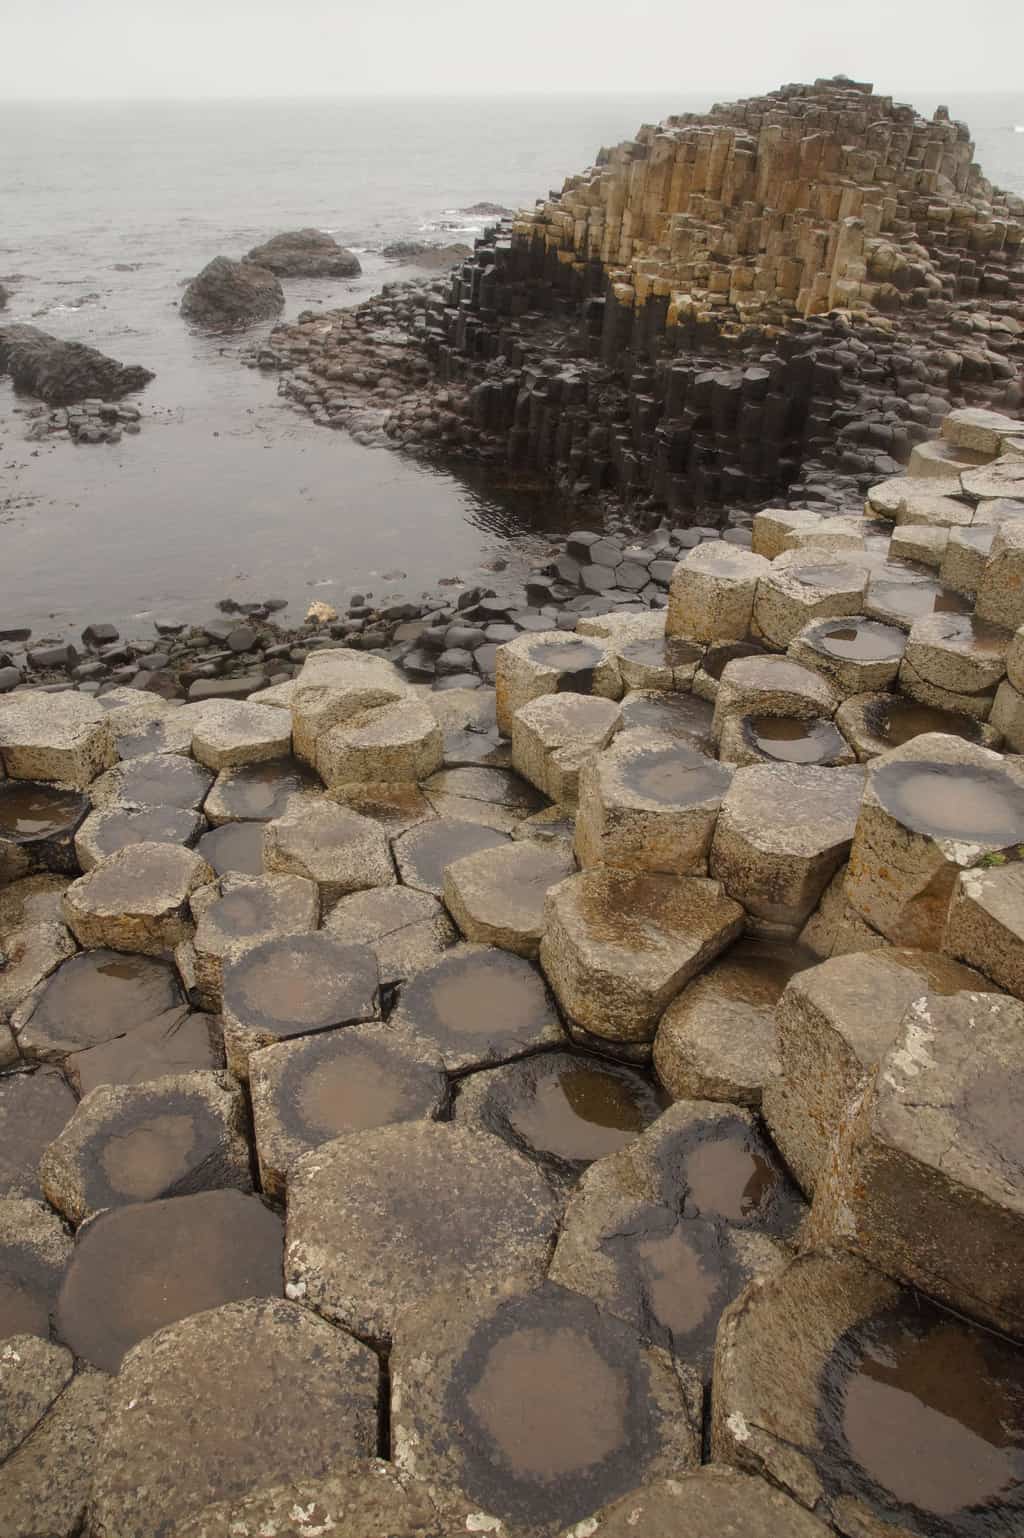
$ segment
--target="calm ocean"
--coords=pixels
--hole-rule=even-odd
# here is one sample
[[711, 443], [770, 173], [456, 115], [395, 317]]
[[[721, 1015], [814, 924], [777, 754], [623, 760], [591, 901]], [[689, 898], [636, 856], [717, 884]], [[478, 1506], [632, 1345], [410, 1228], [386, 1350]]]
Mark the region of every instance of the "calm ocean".
[[[312, 223], [361, 252], [365, 275], [356, 283], [288, 284], [288, 316], [313, 305], [351, 303], [401, 272], [378, 255], [382, 243], [416, 236], [471, 241], [481, 226], [457, 212], [481, 199], [521, 207], [591, 163], [597, 150], [672, 112], [706, 109], [715, 95], [487, 99], [68, 104], [0, 104], [0, 277], [13, 291], [4, 320], [28, 320], [60, 335], [84, 340], [158, 373], [143, 397], [143, 434], [114, 447], [76, 449], [67, 443], [27, 444], [9, 386], [0, 386], [0, 623], [26, 623], [55, 636], [92, 617], [143, 627], [154, 612], [202, 616], [217, 597], [280, 593], [293, 599], [292, 618], [315, 596], [338, 600], [356, 588], [384, 591], [379, 574], [396, 566], [409, 572], [403, 591], [416, 591], [450, 573], [469, 576], [488, 553], [539, 549], [537, 532], [563, 515], [544, 492], [514, 492], [427, 470], [317, 428], [278, 401], [272, 380], [238, 367], [235, 345], [192, 336], [174, 307], [183, 282], [216, 254], [238, 255], [274, 232]], [[941, 98], [971, 124], [985, 172], [1005, 187], [1024, 189], [1024, 95], [959, 98], [951, 91]], [[915, 102], [929, 112], [940, 98]]]

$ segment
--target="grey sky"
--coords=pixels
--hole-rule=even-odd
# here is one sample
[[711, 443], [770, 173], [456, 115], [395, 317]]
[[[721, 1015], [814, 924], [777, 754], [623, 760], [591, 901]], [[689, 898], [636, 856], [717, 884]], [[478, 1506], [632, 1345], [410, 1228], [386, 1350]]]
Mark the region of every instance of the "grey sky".
[[61, 98], [344, 95], [355, 93], [601, 92], [610, 90], [744, 93], [841, 70], [900, 97], [934, 91], [1021, 90], [1024, 49], [1023, 0], [617, 0], [425, 0], [62, 0], [0, 0], [0, 98]]

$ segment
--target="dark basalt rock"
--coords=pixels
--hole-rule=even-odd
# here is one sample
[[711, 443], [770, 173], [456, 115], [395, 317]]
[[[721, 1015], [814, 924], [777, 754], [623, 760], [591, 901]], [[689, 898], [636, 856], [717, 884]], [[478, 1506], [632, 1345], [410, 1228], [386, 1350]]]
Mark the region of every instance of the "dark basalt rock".
[[339, 245], [333, 237], [315, 228], [305, 228], [280, 234], [249, 251], [245, 260], [268, 270], [279, 277], [353, 277], [359, 275], [362, 269], [357, 257], [349, 250]]
[[212, 331], [237, 329], [277, 315], [284, 306], [284, 294], [277, 276], [268, 269], [249, 261], [239, 262], [220, 256], [212, 261], [188, 284], [179, 307], [184, 318]]
[[82, 343], [63, 341], [31, 325], [13, 325], [0, 328], [0, 374], [10, 374], [17, 389], [37, 397], [51, 405], [65, 405], [95, 397], [113, 401], [143, 387], [155, 377], [149, 369], [136, 365], [125, 365]]

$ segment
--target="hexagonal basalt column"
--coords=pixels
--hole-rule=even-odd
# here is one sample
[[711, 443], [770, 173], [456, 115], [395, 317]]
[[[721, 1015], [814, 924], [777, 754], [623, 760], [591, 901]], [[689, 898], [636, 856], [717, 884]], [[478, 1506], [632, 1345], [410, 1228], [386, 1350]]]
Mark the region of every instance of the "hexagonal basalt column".
[[861, 693], [886, 690], [894, 683], [906, 646], [906, 635], [900, 628], [858, 616], [817, 621], [805, 627], [789, 642], [788, 655], [796, 661], [821, 673], [844, 698]]
[[[410, 1316], [397, 1333], [391, 1361], [395, 1394], [393, 1441], [397, 1466], [432, 1485], [462, 1487], [479, 1509], [474, 1523], [481, 1531], [510, 1532], [521, 1538], [558, 1538], [600, 1504], [623, 1495], [637, 1484], [677, 1475], [698, 1464], [700, 1453], [700, 1386], [692, 1373], [640, 1339], [630, 1327], [574, 1292], [549, 1284], [494, 1299], [438, 1300]], [[453, 1439], [447, 1429], [455, 1422], [466, 1429]]]
[[1019, 1477], [1024, 1431], [1019, 1388], [1024, 1367], [1022, 1350], [903, 1289], [857, 1259], [820, 1251], [801, 1256], [780, 1273], [764, 1278], [740, 1297], [723, 1318], [716, 1351], [711, 1445], [713, 1458], [763, 1476], [826, 1518], [844, 1538], [885, 1533], [893, 1538], [921, 1538], [921, 1534], [1014, 1533], [1024, 1513], [1024, 1484]]
[[959, 477], [964, 495], [970, 501], [975, 502], [991, 498], [1003, 498], [1014, 499], [1024, 497], [1024, 463], [1016, 453], [1006, 453], [989, 463], [983, 463], [977, 468], [964, 470]]
[[855, 615], [861, 611], [867, 582], [867, 567], [826, 558], [819, 554], [800, 552], [778, 558], [758, 582], [753, 610], [751, 631], [771, 646], [784, 649], [807, 624], [816, 619]]
[[734, 1535], [738, 1538], [826, 1538], [829, 1530], [790, 1498], [764, 1481], [724, 1467], [705, 1467], [691, 1473], [646, 1485], [606, 1506], [571, 1531], [570, 1538], [585, 1531], [595, 1538], [636, 1538], [636, 1533], [671, 1533], [676, 1538], [703, 1538], [709, 1533]]
[[695, 548], [677, 566], [672, 579], [667, 624], [667, 635], [705, 642], [743, 640], [750, 628], [757, 584], [772, 568], [764, 557], [737, 546], [720, 541], [708, 541]]
[[297, 1161], [290, 1170], [285, 1275], [288, 1293], [362, 1338], [386, 1345], [409, 1311], [436, 1293], [461, 1294], [479, 1289], [498, 1276], [504, 1286], [542, 1279], [562, 1206], [542, 1173], [528, 1160], [492, 1135], [426, 1120], [350, 1134], [317, 1149]]
[[394, 854], [402, 882], [408, 887], [439, 898], [443, 895], [445, 871], [448, 865], [482, 849], [503, 847], [510, 841], [507, 834], [475, 822], [436, 818], [402, 834], [394, 840]]
[[283, 816], [265, 825], [263, 840], [263, 858], [265, 871], [299, 875], [316, 882], [325, 905], [350, 892], [395, 884], [396, 877], [386, 834], [379, 823], [326, 800], [291, 805]]
[[704, 653], [703, 645], [680, 638], [661, 636], [654, 638], [636, 637], [613, 642], [614, 659], [626, 690], [684, 690], [689, 688]]
[[257, 1197], [229, 1188], [153, 1201], [135, 1202], [102, 1212], [80, 1228], [56, 1306], [56, 1334], [82, 1359], [108, 1373], [116, 1373], [125, 1355], [142, 1340], [175, 1321], [239, 1298], [278, 1296], [280, 1291], [283, 1232], [282, 1220]]
[[718, 882], [595, 867], [563, 882], [549, 894], [541, 953], [542, 967], [564, 1011], [576, 1025], [600, 1038], [623, 1042], [648, 1042], [653, 1038], [659, 1017], [685, 984], [739, 934], [743, 924], [743, 910], [726, 896]]
[[454, 1121], [491, 1132], [533, 1159], [556, 1180], [573, 1181], [587, 1166], [633, 1141], [665, 1109], [666, 1100], [647, 1075], [625, 1066], [566, 1052], [543, 1052], [486, 1072], [474, 1074], [459, 1082], [454, 1110]]
[[303, 665], [291, 702], [292, 732], [295, 755], [308, 764], [315, 765], [317, 740], [322, 733], [363, 711], [409, 697], [409, 686], [391, 662], [367, 653], [344, 648], [312, 653]]
[[582, 866], [605, 864], [636, 870], [662, 871], [678, 875], [704, 875], [717, 816], [732, 777], [729, 769], [683, 743], [671, 742], [656, 732], [638, 730], [622, 733], [608, 749], [587, 762], [580, 779], [580, 808], [576, 824], [575, 849]]
[[169, 1532], [181, 1533], [188, 1521], [214, 1502], [241, 1498], [260, 1486], [298, 1482], [353, 1458], [367, 1459], [376, 1450], [379, 1366], [372, 1351], [312, 1316], [308, 1310], [279, 1298], [256, 1298], [202, 1312], [164, 1329], [133, 1352], [116, 1383], [96, 1465], [89, 1518], [98, 1538], [150, 1538], [157, 1509]]
[[710, 730], [714, 706], [696, 695], [659, 691], [630, 691], [621, 702], [622, 729], [631, 730], [639, 728], [652, 730], [673, 739], [686, 742], [704, 752], [713, 752]]
[[926, 992], [953, 993], [987, 987], [980, 975], [936, 953], [886, 947], [838, 956], [799, 973], [789, 983], [775, 1010], [781, 1073], [764, 1086], [763, 1113], [774, 1140], [805, 1192], [813, 1192], [828, 1160], [829, 1147], [850, 1102], [859, 1094], [894, 1040], [900, 1021], [913, 999]]
[[940, 948], [951, 898], [959, 874], [989, 855], [1024, 842], [1024, 768], [999, 755], [943, 735], [927, 734], [872, 761], [857, 826], [846, 884], [846, 895], [853, 908], [892, 943]]
[[214, 779], [210, 770], [181, 755], [156, 753], [138, 756], [114, 766], [90, 787], [90, 798], [94, 806], [100, 808], [174, 807], [179, 809], [200, 810]]
[[868, 515], [898, 523], [916, 523], [947, 527], [971, 524], [973, 515], [970, 503], [961, 497], [961, 488], [955, 476], [950, 476], [945, 485], [938, 485], [933, 477], [898, 476], [877, 484], [868, 490], [865, 504]]
[[787, 1256], [782, 1244], [796, 1229], [805, 1205], [749, 1113], [734, 1106], [680, 1100], [629, 1146], [591, 1165], [570, 1197], [550, 1272], [551, 1279], [585, 1295], [708, 1379], [717, 1323], [724, 1308], [756, 1273], [777, 1268]]
[[11, 779], [58, 782], [81, 790], [117, 760], [113, 738], [100, 703], [74, 691], [54, 694], [27, 690], [6, 696], [0, 703], [0, 762]]
[[903, 524], [893, 531], [889, 547], [889, 560], [913, 563], [939, 570], [944, 559], [950, 535], [949, 529], [925, 524]]
[[22, 1055], [30, 1059], [53, 1060], [112, 1041], [137, 1026], [154, 1022], [185, 1004], [174, 968], [151, 957], [101, 949], [70, 957], [15, 1010], [12, 1020]]
[[939, 570], [939, 578], [943, 584], [959, 593], [973, 597], [977, 592], [994, 540], [996, 531], [994, 526], [976, 524], [968, 527], [951, 529]]
[[1019, 1287], [1024, 1257], [1024, 1210], [1020, 1177], [1024, 1156], [1017, 1105], [1024, 1085], [1024, 1004], [995, 994], [962, 993], [951, 997], [924, 994], [911, 1003], [890, 1049], [860, 1100], [854, 1103], [840, 1129], [835, 1157], [817, 1189], [808, 1243], [838, 1242], [855, 1249], [879, 1268], [959, 1310], [1018, 1338], [1024, 1335], [1024, 1304]]
[[900, 688], [907, 694], [926, 705], [987, 719], [991, 711], [996, 688], [1006, 671], [1006, 655], [1012, 637], [1010, 632], [970, 616], [934, 615], [917, 621], [911, 629], [899, 675]]
[[272, 1199], [284, 1201], [290, 1167], [305, 1153], [342, 1135], [409, 1121], [438, 1119], [448, 1108], [448, 1084], [440, 1054], [408, 1032], [398, 1033], [383, 1025], [370, 1024], [278, 1044], [254, 1053], [250, 1060], [250, 1084], [262, 1189]]
[[79, 869], [74, 837], [89, 813], [90, 800], [74, 790], [38, 782], [5, 780], [0, 783], [0, 887], [36, 872], [47, 871], [74, 874]]
[[498, 727], [506, 735], [511, 735], [514, 716], [521, 707], [541, 696], [560, 693], [594, 694], [613, 700], [622, 697], [623, 685], [609, 643], [603, 640], [569, 635], [561, 630], [522, 635], [498, 648], [495, 684]]
[[359, 712], [341, 724], [328, 729], [317, 738], [316, 767], [328, 788], [354, 783], [420, 782], [436, 772], [443, 763], [443, 733], [435, 717], [425, 705], [413, 700], [405, 700]]
[[38, 1174], [39, 1159], [46, 1146], [59, 1134], [76, 1109], [76, 1101], [63, 1076], [56, 1069], [41, 1068], [29, 1074], [6, 1075], [0, 1079], [0, 1198], [19, 1196], [39, 1198], [41, 1191]]
[[962, 594], [943, 585], [941, 581], [912, 566], [905, 566], [893, 561], [870, 576], [863, 608], [868, 616], [885, 623], [894, 625], [909, 631], [914, 622], [933, 613], [968, 613], [972, 606], [970, 600]]
[[480, 851], [447, 866], [444, 879], [445, 903], [467, 940], [486, 945], [493, 945], [533, 960], [537, 956], [543, 931], [544, 902], [549, 889], [575, 871], [575, 861], [561, 849], [523, 841], [497, 849]]
[[[72, 1247], [63, 1223], [40, 1201], [8, 1196], [0, 1202], [0, 1364], [6, 1365], [12, 1359], [5, 1354], [8, 1338], [35, 1336], [48, 1342], [52, 1334], [52, 1314]], [[0, 1401], [5, 1409], [0, 1429], [0, 1453], [4, 1453], [17, 1410], [9, 1388], [0, 1375]], [[30, 1388], [21, 1391], [27, 1395], [40, 1391], [39, 1375], [29, 1376]]]
[[430, 894], [403, 885], [352, 894], [339, 900], [324, 919], [323, 929], [345, 944], [363, 944], [371, 947], [377, 956], [382, 988], [400, 982], [432, 962], [457, 940], [458, 933], [439, 900]]
[[793, 947], [743, 939], [684, 989], [660, 1020], [654, 1047], [654, 1069], [673, 1099], [715, 1100], [759, 1107], [765, 1083], [780, 1072], [774, 1010], [790, 978], [810, 963], [811, 957]]
[[859, 760], [867, 761], [926, 734], [935, 733], [957, 737], [968, 743], [996, 748], [1001, 740], [993, 728], [974, 717], [921, 704], [898, 695], [882, 692], [852, 696], [839, 705], [834, 721], [851, 745]]
[[1001, 524], [997, 529], [991, 548], [991, 552], [978, 584], [976, 610], [978, 617], [1012, 630], [1024, 624], [1024, 520]]
[[544, 1047], [564, 1044], [564, 1037], [554, 1004], [537, 969], [527, 961], [495, 947], [463, 944], [452, 947], [431, 964], [416, 972], [403, 987], [391, 1024], [435, 1045], [450, 1073], [502, 1063]]
[[864, 784], [864, 770], [857, 766], [833, 770], [792, 764], [748, 766], [737, 770], [718, 819], [710, 856], [710, 871], [731, 897], [743, 904], [754, 933], [794, 938], [846, 855], [855, 830]]
[[798, 719], [831, 718], [840, 702], [839, 694], [830, 682], [819, 673], [786, 657], [760, 656], [735, 659], [727, 663], [723, 671], [716, 697], [712, 733], [716, 742], [720, 739], [725, 721], [729, 718], [749, 715], [790, 717]]
[[192, 741], [192, 753], [197, 760], [215, 771], [287, 757], [291, 750], [291, 720], [288, 712], [279, 708], [239, 701], [221, 701], [216, 711], [207, 712], [195, 729]]
[[203, 805], [204, 814], [210, 823], [216, 826], [238, 821], [271, 821], [284, 814], [292, 797], [317, 795], [322, 789], [319, 777], [293, 759], [276, 759], [221, 770]]
[[248, 1059], [253, 1052], [283, 1039], [309, 1035], [375, 1018], [379, 1008], [379, 977], [376, 958], [368, 946], [344, 946], [327, 933], [276, 937], [229, 957], [223, 969], [223, 1015], [225, 1050], [229, 1069], [242, 1081], [248, 1077]]
[[262, 877], [225, 877], [219, 885], [199, 890], [191, 902], [196, 925], [190, 960], [195, 976], [194, 995], [203, 1008], [219, 1013], [222, 1001], [222, 980], [224, 960], [272, 937], [313, 932], [319, 923], [319, 899], [316, 884], [301, 877], [269, 874]]
[[567, 693], [539, 697], [517, 710], [511, 724], [512, 761], [519, 773], [559, 805], [574, 806], [578, 795], [579, 775], [584, 764], [610, 742], [622, 721], [620, 707], [612, 701], [590, 696]]
[[821, 718], [801, 719], [785, 716], [749, 715], [728, 716], [723, 725], [718, 747], [719, 760], [728, 765], [771, 764], [791, 764], [836, 767], [856, 762], [856, 754], [832, 721]]
[[694, 677], [693, 692], [696, 697], [712, 703], [716, 700], [723, 672], [726, 666], [734, 660], [768, 655], [764, 647], [754, 641], [733, 641], [713, 644], [709, 646]]
[[101, 1210], [206, 1189], [231, 1187], [246, 1191], [252, 1190], [246, 1107], [240, 1089], [228, 1075], [201, 1072], [161, 1079], [153, 1085], [98, 1087], [85, 1098], [55, 1141], [45, 1151], [39, 1164], [43, 1190], [51, 1204], [74, 1226]]
[[978, 868], [962, 872], [954, 891], [948, 914], [943, 951], [982, 972], [1000, 986], [1019, 997], [1024, 997], [1024, 863], [1016, 862], [988, 869]]
[[176, 845], [159, 843], [140, 843], [127, 846], [106, 859], [69, 886], [63, 897], [63, 909], [66, 921], [81, 945], [86, 948], [107, 947], [121, 951], [162, 955], [191, 937], [194, 928], [188, 900], [193, 890], [213, 880], [213, 871], [196, 852]]

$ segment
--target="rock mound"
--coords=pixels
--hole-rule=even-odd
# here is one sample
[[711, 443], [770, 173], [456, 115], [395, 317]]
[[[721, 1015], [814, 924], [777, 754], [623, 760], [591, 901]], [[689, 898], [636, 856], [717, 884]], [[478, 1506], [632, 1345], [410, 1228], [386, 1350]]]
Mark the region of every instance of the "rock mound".
[[471, 257], [472, 249], [467, 245], [459, 243], [440, 245], [415, 240], [401, 240], [383, 247], [381, 254], [386, 258], [411, 264], [430, 270], [445, 270]]
[[189, 283], [181, 302], [181, 313], [187, 319], [202, 327], [213, 330], [229, 330], [243, 327], [278, 314], [284, 306], [284, 296], [278, 277], [267, 268], [250, 261], [237, 261], [219, 255], [212, 261]]
[[245, 260], [258, 265], [281, 277], [353, 277], [359, 275], [362, 269], [357, 257], [349, 250], [341, 246], [332, 236], [314, 228], [305, 228], [279, 234], [250, 251]]
[[[111, 401], [144, 387], [155, 375], [139, 365], [125, 365], [82, 343], [63, 341], [31, 325], [11, 325], [0, 329], [0, 374], [10, 374], [16, 387], [52, 405], [65, 405], [96, 397]], [[5, 302], [0, 288], [0, 309]]]

